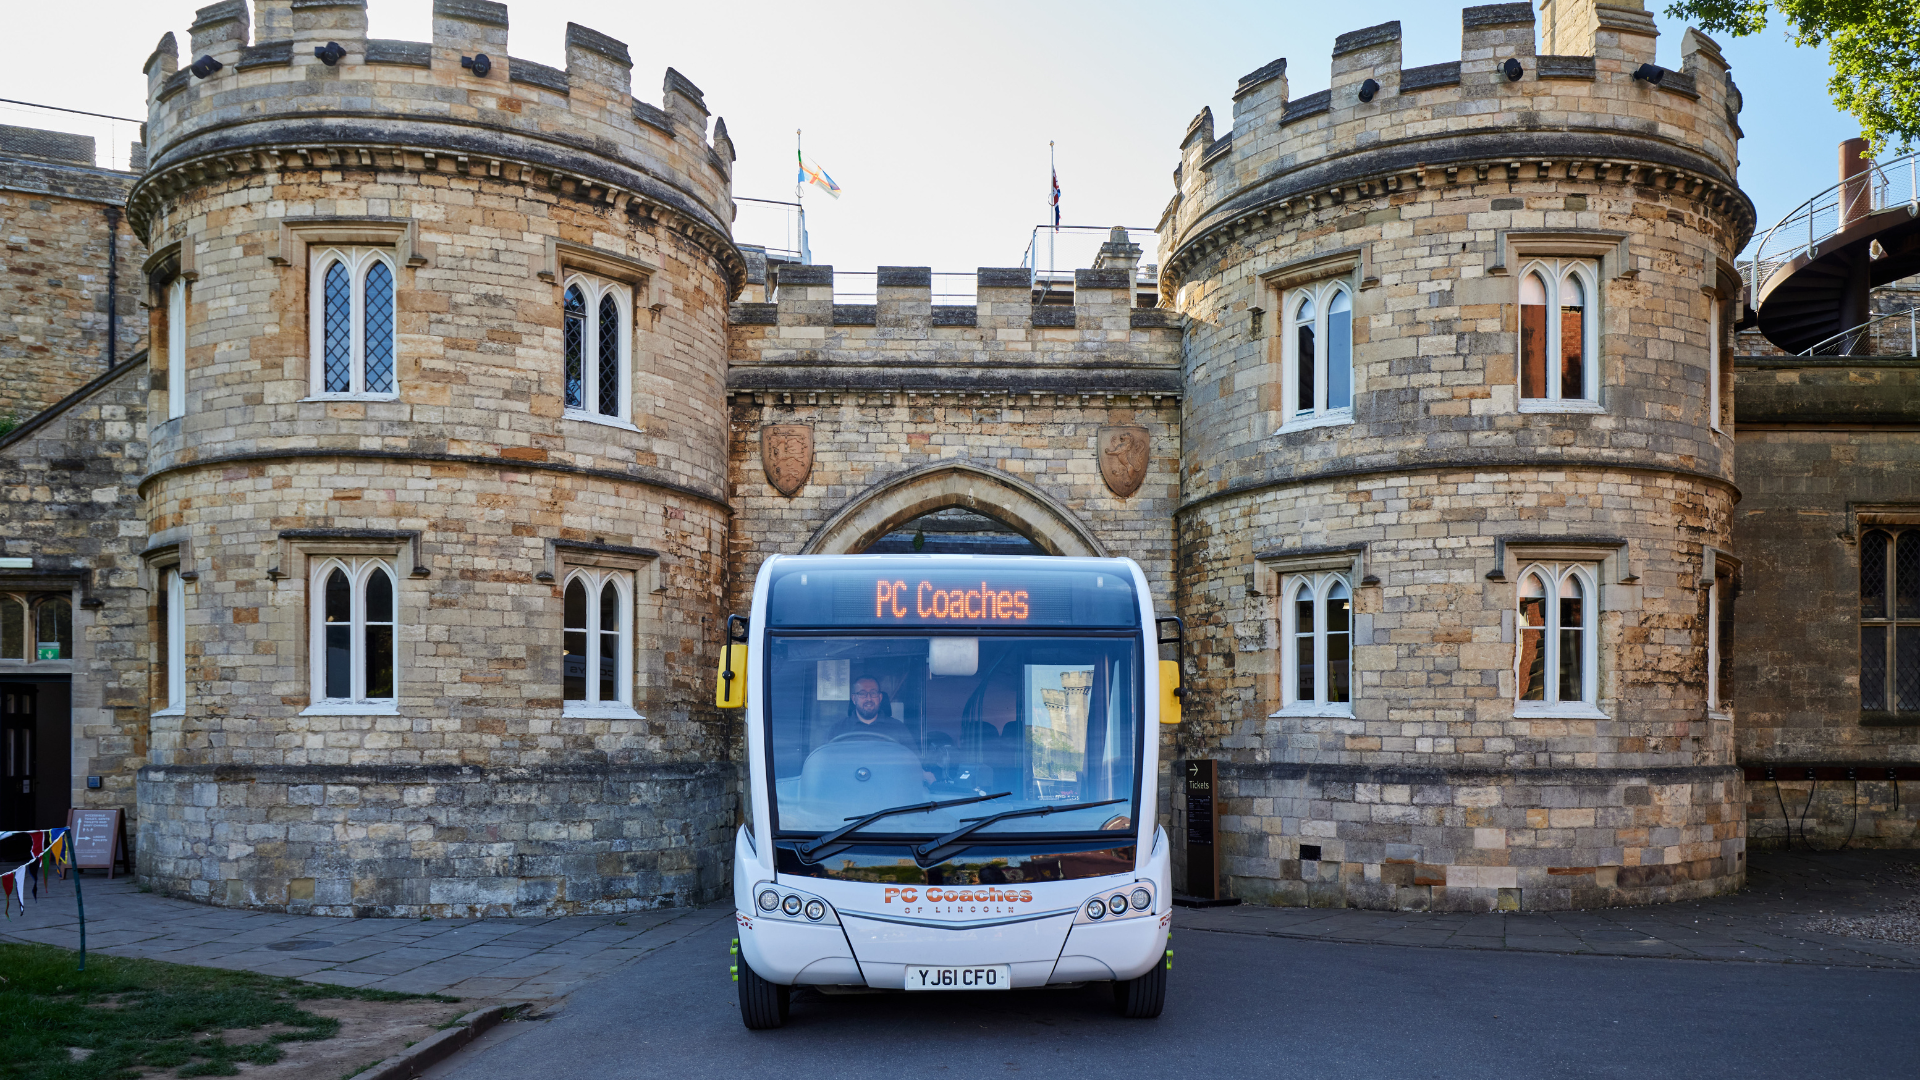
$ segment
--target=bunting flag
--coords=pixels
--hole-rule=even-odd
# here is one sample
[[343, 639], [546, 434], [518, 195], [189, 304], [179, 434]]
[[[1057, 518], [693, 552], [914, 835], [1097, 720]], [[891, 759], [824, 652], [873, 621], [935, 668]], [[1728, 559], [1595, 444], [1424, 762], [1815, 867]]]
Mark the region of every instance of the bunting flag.
[[25, 910], [25, 901], [28, 889], [27, 880], [27, 872], [29, 864], [23, 864], [10, 875], [13, 882], [13, 892], [23, 914]]
[[0, 912], [10, 921], [12, 904], [15, 891], [15, 875], [10, 873], [5, 875], [0, 875]]
[[796, 183], [811, 183], [820, 187], [837, 200], [842, 189], [821, 169], [815, 164], [810, 164], [796, 151], [800, 171], [796, 179]]

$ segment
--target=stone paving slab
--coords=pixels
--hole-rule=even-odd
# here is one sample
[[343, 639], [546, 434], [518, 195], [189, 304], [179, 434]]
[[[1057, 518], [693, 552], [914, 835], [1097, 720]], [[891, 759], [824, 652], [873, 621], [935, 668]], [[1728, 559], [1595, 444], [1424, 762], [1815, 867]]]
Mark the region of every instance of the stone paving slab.
[[[475, 1002], [540, 1000], [565, 994], [581, 983], [719, 921], [731, 919], [731, 904], [592, 916], [482, 920], [351, 919], [225, 909], [141, 892], [134, 880], [87, 875], [83, 885], [89, 951], [294, 977], [316, 982], [418, 993], [440, 993]], [[76, 948], [79, 925], [71, 882], [54, 881], [51, 895], [28, 901], [26, 910], [0, 926], [0, 938]]]
[[1920, 969], [1920, 947], [1814, 932], [1804, 925], [1818, 916], [1877, 914], [1920, 895], [1920, 851], [1796, 852], [1757, 852], [1750, 856], [1748, 887], [1738, 894], [1673, 904], [1581, 911], [1462, 914], [1388, 913], [1342, 909], [1269, 908], [1246, 906], [1183, 910], [1175, 916], [1176, 931], [1259, 935], [1427, 947], [1677, 958], [1745, 962], [1800, 963], [1834, 966]]
[[[438, 920], [350, 919], [224, 909], [141, 892], [131, 879], [88, 877], [84, 883], [91, 951], [283, 975], [331, 984], [449, 995], [476, 1002], [541, 1000], [564, 995], [583, 983], [732, 916], [730, 903], [622, 914], [536, 918]], [[1814, 933], [1803, 925], [1816, 916], [1873, 914], [1920, 895], [1920, 852], [1763, 852], [1752, 855], [1748, 889], [1735, 895], [1669, 905], [1570, 912], [1460, 914], [1327, 909], [1239, 907], [1181, 910], [1175, 915], [1175, 933], [1248, 934], [1416, 947], [1920, 969], [1920, 947]], [[78, 929], [70, 883], [54, 882], [53, 892], [0, 926], [0, 938], [76, 947]]]

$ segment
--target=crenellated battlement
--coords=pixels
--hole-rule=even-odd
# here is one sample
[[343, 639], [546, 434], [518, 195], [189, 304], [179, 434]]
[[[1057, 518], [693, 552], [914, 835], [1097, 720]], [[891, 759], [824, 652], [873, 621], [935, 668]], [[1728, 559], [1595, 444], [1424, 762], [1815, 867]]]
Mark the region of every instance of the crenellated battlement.
[[225, 0], [198, 10], [184, 59], [173, 34], [165, 35], [144, 67], [149, 82], [149, 170], [129, 205], [129, 217], [144, 233], [167, 194], [207, 179], [294, 169], [368, 169], [436, 172], [532, 184], [699, 235], [740, 284], [745, 266], [730, 241], [732, 145], [723, 120], [713, 122], [700, 89], [671, 67], [665, 73], [659, 106], [639, 99], [632, 90], [632, 61], [624, 41], [571, 22], [566, 33], [564, 71], [511, 56], [507, 5], [483, 0], [434, 0], [431, 43], [368, 38], [365, 0], [237, 0]]
[[1529, 3], [1501, 3], [1464, 9], [1460, 59], [1416, 68], [1403, 68], [1400, 23], [1390, 22], [1344, 34], [1335, 41], [1329, 89], [1290, 98], [1286, 59], [1275, 60], [1240, 79], [1234, 93], [1232, 129], [1216, 138], [1211, 110], [1202, 110], [1183, 135], [1175, 195], [1159, 224], [1163, 277], [1175, 281], [1194, 255], [1242, 231], [1313, 210], [1428, 187], [1493, 180], [1590, 179], [1678, 190], [1726, 215], [1734, 231], [1751, 230], [1753, 210], [1734, 182], [1741, 98], [1716, 43], [1694, 30], [1687, 31], [1678, 72], [1653, 65], [1658, 28], [1640, 0], [1541, 0], [1539, 21]]

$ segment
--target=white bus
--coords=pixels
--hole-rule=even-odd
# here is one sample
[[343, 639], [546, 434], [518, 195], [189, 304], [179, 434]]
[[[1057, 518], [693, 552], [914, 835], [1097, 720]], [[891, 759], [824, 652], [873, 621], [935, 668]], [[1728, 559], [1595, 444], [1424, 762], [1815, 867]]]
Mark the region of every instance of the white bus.
[[1157, 626], [1144, 574], [1130, 559], [938, 555], [771, 557], [756, 580], [751, 619], [731, 619], [717, 696], [722, 707], [745, 706], [750, 818], [737, 833], [734, 867], [739, 1002], [747, 1028], [772, 1028], [784, 1023], [793, 987], [833, 992], [997, 990], [1107, 982], [1127, 1017], [1156, 1017], [1164, 1005], [1172, 899], [1167, 835], [1156, 825], [1157, 719], [1177, 723], [1177, 662], [1158, 662]]

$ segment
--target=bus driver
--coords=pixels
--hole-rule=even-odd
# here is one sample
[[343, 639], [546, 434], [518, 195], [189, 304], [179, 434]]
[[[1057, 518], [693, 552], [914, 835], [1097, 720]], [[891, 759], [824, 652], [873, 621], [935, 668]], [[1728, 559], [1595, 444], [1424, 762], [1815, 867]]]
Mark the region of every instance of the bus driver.
[[[886, 697], [877, 680], [869, 675], [855, 680], [851, 688], [851, 713], [831, 730], [827, 741], [845, 735], [860, 732], [868, 732], [894, 740], [919, 756], [920, 750], [912, 733], [902, 721], [882, 712]], [[935, 779], [934, 774], [923, 769], [923, 775], [929, 783]]]

